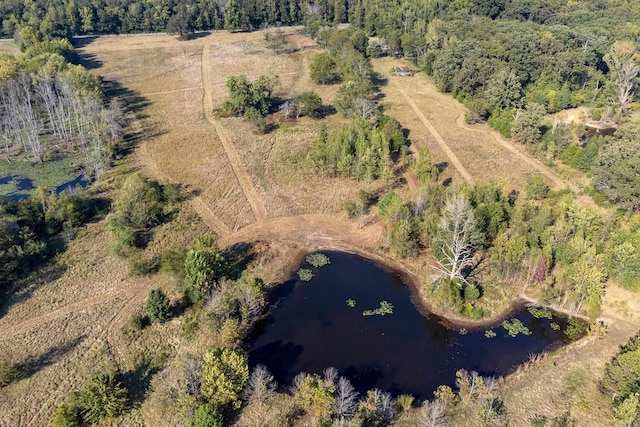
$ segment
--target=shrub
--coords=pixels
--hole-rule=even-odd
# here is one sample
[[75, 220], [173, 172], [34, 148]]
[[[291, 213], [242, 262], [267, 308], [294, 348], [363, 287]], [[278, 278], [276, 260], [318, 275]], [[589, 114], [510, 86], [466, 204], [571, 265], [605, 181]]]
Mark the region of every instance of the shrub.
[[84, 421], [90, 423], [96, 423], [101, 420], [107, 418], [113, 418], [123, 413], [128, 403], [127, 392], [125, 388], [117, 381], [112, 373], [99, 373], [88, 381], [78, 396], [78, 400], [81, 414]]
[[195, 427], [223, 427], [224, 424], [222, 415], [219, 413], [214, 405], [210, 403], [206, 403], [201, 405], [196, 409], [194, 422], [192, 426]]
[[464, 292], [464, 298], [467, 300], [472, 301], [476, 300], [480, 297], [481, 293], [479, 288], [477, 286], [473, 285], [469, 285], [465, 287]]
[[585, 335], [589, 327], [589, 323], [581, 319], [575, 317], [570, 319], [566, 328], [564, 332], [570, 340], [577, 340], [581, 338], [581, 337]]
[[539, 174], [533, 174], [527, 178], [526, 186], [525, 190], [529, 198], [533, 200], [538, 200], [543, 199], [548, 196], [549, 191], [549, 187], [546, 182], [543, 176]]
[[8, 385], [18, 377], [18, 373], [14, 366], [8, 359], [4, 358], [0, 358], [0, 387]]
[[166, 249], [162, 254], [161, 257], [160, 267], [161, 271], [169, 273], [174, 275], [179, 278], [184, 278], [185, 274], [185, 261], [187, 254], [186, 249], [179, 247]]
[[149, 318], [152, 323], [164, 322], [170, 318], [171, 312], [170, 302], [165, 293], [159, 288], [150, 291], [146, 307]]
[[81, 420], [79, 410], [75, 405], [60, 404], [57, 408], [54, 417], [52, 421], [52, 427], [81, 427]]

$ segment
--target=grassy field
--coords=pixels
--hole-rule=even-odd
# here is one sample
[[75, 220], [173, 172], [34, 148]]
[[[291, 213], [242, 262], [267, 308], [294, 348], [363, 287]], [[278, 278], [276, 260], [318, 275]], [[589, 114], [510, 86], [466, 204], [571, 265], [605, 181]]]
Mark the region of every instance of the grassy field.
[[[308, 63], [320, 50], [293, 29], [286, 29], [293, 53], [277, 55], [266, 48], [263, 33], [216, 33], [187, 41], [164, 35], [105, 37], [83, 40], [80, 49], [84, 63], [104, 79], [111, 94], [119, 95], [128, 108], [129, 130], [141, 137], [133, 152], [119, 168], [107, 173], [103, 184], [112, 192], [119, 188], [123, 171], [140, 171], [154, 178], [183, 184], [188, 200], [175, 220], [157, 228], [143, 257], [157, 261], [163, 250], [175, 246], [188, 247], [194, 237], [208, 233], [216, 234], [222, 247], [258, 239], [266, 246], [255, 270], [271, 285], [287, 275], [292, 262], [304, 251], [322, 249], [345, 250], [381, 260], [404, 270], [419, 285], [428, 280], [430, 268], [426, 259], [395, 261], [379, 248], [386, 245], [384, 226], [371, 215], [361, 224], [346, 219], [343, 208], [366, 184], [343, 179], [320, 179], [305, 164], [310, 145], [323, 123], [309, 118], [283, 123], [270, 134], [257, 135], [252, 124], [241, 119], [218, 117], [214, 112], [228, 94], [223, 84], [229, 75], [244, 74], [251, 78], [267, 72], [277, 75], [282, 83], [276, 95], [285, 98], [305, 90], [315, 90], [327, 105], [334, 101], [338, 86], [315, 86], [308, 76]], [[137, 336], [122, 332], [131, 316], [142, 311], [150, 288], [163, 287], [171, 297], [177, 297], [175, 280], [161, 273], [140, 278], [129, 276], [126, 260], [111, 255], [109, 234], [104, 221], [87, 225], [39, 281], [32, 282], [8, 304], [0, 320], [0, 328], [9, 332], [0, 337], [0, 345], [12, 361], [28, 368], [24, 379], [0, 390], [0, 426], [48, 425], [56, 406], [99, 366], [116, 366], [137, 384], [145, 382], [135, 368], [174, 353], [180, 346], [180, 319], [148, 328]], [[382, 88], [384, 109], [408, 130], [413, 150], [426, 143], [435, 163], [446, 163], [442, 179], [453, 178], [454, 183], [496, 181], [507, 189], [523, 189], [527, 174], [542, 172], [554, 189], [568, 185], [562, 178], [505, 141], [485, 125], [465, 125], [463, 105], [438, 91], [423, 75], [403, 79], [393, 76], [390, 69], [400, 61], [385, 58], [372, 61], [376, 72], [388, 82]], [[598, 416], [609, 409], [594, 385], [610, 355], [640, 327], [640, 319], [631, 297], [613, 285], [607, 295], [604, 317], [612, 326], [604, 339], [594, 344], [582, 341], [506, 379], [505, 398], [513, 426], [527, 426], [532, 414], [554, 415], [569, 408], [582, 426], [601, 426]], [[116, 425], [154, 425], [157, 421], [140, 399]], [[333, 130], [347, 122], [336, 113], [323, 121]], [[376, 192], [385, 186], [375, 181], [367, 188]], [[212, 345], [207, 336], [193, 346]], [[412, 191], [406, 186], [397, 188], [403, 195]], [[2, 41], [0, 53], [11, 50]], [[549, 384], [554, 384], [554, 393], [544, 391]]]

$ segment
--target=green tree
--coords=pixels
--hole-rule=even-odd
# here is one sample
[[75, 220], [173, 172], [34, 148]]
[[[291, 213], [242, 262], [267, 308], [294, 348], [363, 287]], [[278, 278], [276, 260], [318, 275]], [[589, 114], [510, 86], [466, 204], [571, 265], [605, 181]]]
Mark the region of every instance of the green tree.
[[220, 279], [226, 275], [228, 270], [228, 264], [213, 238], [207, 236], [199, 238], [194, 242], [193, 247], [185, 259], [185, 278], [183, 284], [183, 290], [188, 301], [194, 304], [201, 302], [209, 293], [214, 286], [216, 281]]
[[128, 403], [127, 390], [117, 381], [112, 373], [99, 373], [88, 381], [78, 395], [78, 402], [82, 418], [85, 422], [94, 423], [106, 418], [113, 418], [123, 413], [126, 408]]
[[640, 125], [627, 124], [620, 127], [607, 143], [602, 146], [599, 153], [593, 184], [595, 188], [603, 193], [608, 200], [629, 211], [640, 211], [640, 175], [638, 171], [640, 167], [640, 140], [637, 136], [640, 132]]
[[205, 352], [203, 359], [200, 390], [202, 394], [209, 402], [223, 407], [229, 405], [237, 408], [240, 404], [240, 399], [241, 393], [249, 379], [249, 371], [247, 355], [243, 351], [224, 348]]
[[195, 418], [192, 427], [224, 427], [224, 421], [222, 415], [217, 411], [216, 406], [210, 403], [205, 403], [199, 406], [198, 406], [195, 412]]
[[305, 91], [299, 95], [294, 98], [294, 112], [297, 118], [301, 115], [310, 117], [314, 118], [318, 118], [321, 116], [322, 100], [316, 92], [312, 91]]
[[146, 306], [148, 315], [151, 323], [160, 323], [169, 319], [171, 314], [171, 309], [170, 302], [165, 293], [160, 288], [151, 290], [148, 297]]
[[326, 53], [319, 53], [314, 56], [310, 65], [310, 75], [313, 81], [317, 84], [331, 84], [336, 80], [337, 74], [336, 63], [330, 55]]
[[518, 110], [515, 119], [511, 128], [511, 135], [515, 141], [524, 144], [533, 144], [539, 142], [541, 137], [540, 127], [541, 121], [546, 112], [544, 106], [533, 103], [527, 106], [526, 110]]
[[240, 8], [237, 0], [227, 0], [227, 1], [224, 7], [224, 29], [229, 31], [233, 31], [240, 28]]
[[[325, 381], [318, 375], [301, 374], [305, 377], [298, 383], [294, 398], [297, 404], [315, 416], [318, 420], [323, 421], [329, 420], [334, 410], [335, 400], [333, 394], [335, 391], [335, 386], [330, 382]], [[297, 381], [294, 378], [294, 385]]]

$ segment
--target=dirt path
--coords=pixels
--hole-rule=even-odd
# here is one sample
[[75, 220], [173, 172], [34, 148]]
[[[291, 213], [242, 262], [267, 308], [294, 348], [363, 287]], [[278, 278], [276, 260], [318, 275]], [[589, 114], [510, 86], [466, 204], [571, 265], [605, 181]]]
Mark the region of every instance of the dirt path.
[[251, 208], [257, 221], [265, 219], [267, 215], [262, 199], [258, 194], [252, 182], [251, 178], [245, 169], [240, 157], [233, 144], [228, 138], [223, 128], [219, 122], [213, 115], [213, 109], [212, 90], [209, 75], [210, 70], [209, 57], [209, 44], [204, 44], [202, 51], [202, 78], [204, 89], [203, 104], [206, 120], [214, 126], [236, 177]]
[[447, 156], [451, 162], [451, 163], [460, 174], [468, 183], [472, 184], [474, 181], [472, 177], [464, 167], [460, 161], [434, 127], [429, 121], [419, 108], [414, 101], [398, 83], [395, 80], [391, 79], [390, 80], [394, 86], [402, 96], [436, 141]]
[[580, 193], [580, 189], [572, 183], [565, 180], [559, 175], [551, 169], [543, 164], [539, 161], [529, 156], [521, 151], [503, 137], [496, 131], [489, 129], [485, 129], [478, 127], [473, 127], [465, 123], [464, 118], [464, 112], [461, 113], [456, 122], [459, 127], [469, 131], [484, 133], [492, 136], [492, 140], [502, 147], [506, 149], [519, 158], [536, 169], [551, 181], [558, 188], [567, 187], [576, 193]]
[[[201, 218], [214, 232], [220, 236], [230, 233], [231, 229], [218, 218], [200, 196], [194, 196], [188, 201], [192, 207]], [[148, 172], [154, 179], [163, 180], [176, 183], [172, 178], [161, 170], [153, 159], [148, 150], [149, 141], [144, 141], [135, 152], [138, 159]], [[144, 129], [138, 120], [134, 120], [130, 122], [133, 130], [137, 133], [144, 133]]]
[[342, 220], [334, 216], [318, 214], [306, 214], [296, 216], [271, 218], [249, 225], [221, 239], [220, 243], [223, 248], [236, 243], [257, 240], [288, 242], [311, 248], [372, 248], [377, 246], [382, 236], [382, 226], [378, 222], [362, 228], [358, 227], [355, 221]]

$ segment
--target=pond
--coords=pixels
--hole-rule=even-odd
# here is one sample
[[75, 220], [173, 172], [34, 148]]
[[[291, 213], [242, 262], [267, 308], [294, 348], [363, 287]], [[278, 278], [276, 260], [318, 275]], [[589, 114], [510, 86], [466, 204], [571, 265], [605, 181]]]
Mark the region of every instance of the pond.
[[[0, 186], [5, 185], [10, 186], [2, 192], [7, 199], [16, 200], [28, 199], [35, 188], [33, 180], [25, 176], [15, 175], [9, 175], [0, 177]], [[56, 195], [64, 191], [71, 193], [75, 192], [78, 187], [85, 188], [88, 184], [88, 182], [83, 175], [81, 175], [76, 178], [68, 181], [56, 186], [55, 189]]]
[[[420, 399], [432, 398], [432, 392], [441, 384], [453, 386], [456, 371], [462, 368], [477, 371], [483, 375], [499, 376], [508, 374], [532, 354], [556, 348], [569, 340], [564, 333], [551, 327], [553, 321], [564, 329], [566, 322], [562, 319], [535, 318], [524, 307], [512, 317], [518, 319], [531, 330], [531, 334], [511, 337], [499, 323], [490, 328], [466, 332], [448, 328], [443, 320], [431, 314], [423, 315], [412, 302], [409, 288], [398, 275], [385, 270], [371, 261], [356, 255], [338, 252], [323, 252], [330, 257], [330, 265], [314, 268], [303, 262], [302, 267], [311, 269], [314, 276], [309, 282], [299, 281], [297, 275], [277, 288], [271, 296], [272, 308], [265, 321], [258, 325], [249, 348], [250, 365], [265, 364], [281, 386], [288, 386], [297, 372], [320, 373], [326, 368], [332, 366], [349, 379], [360, 392], [376, 387], [395, 395], [409, 393]], [[383, 300], [393, 304], [393, 313], [384, 315], [363, 315], [364, 311], [379, 308]], [[490, 338], [485, 335], [486, 329], [492, 329], [496, 337]]]

